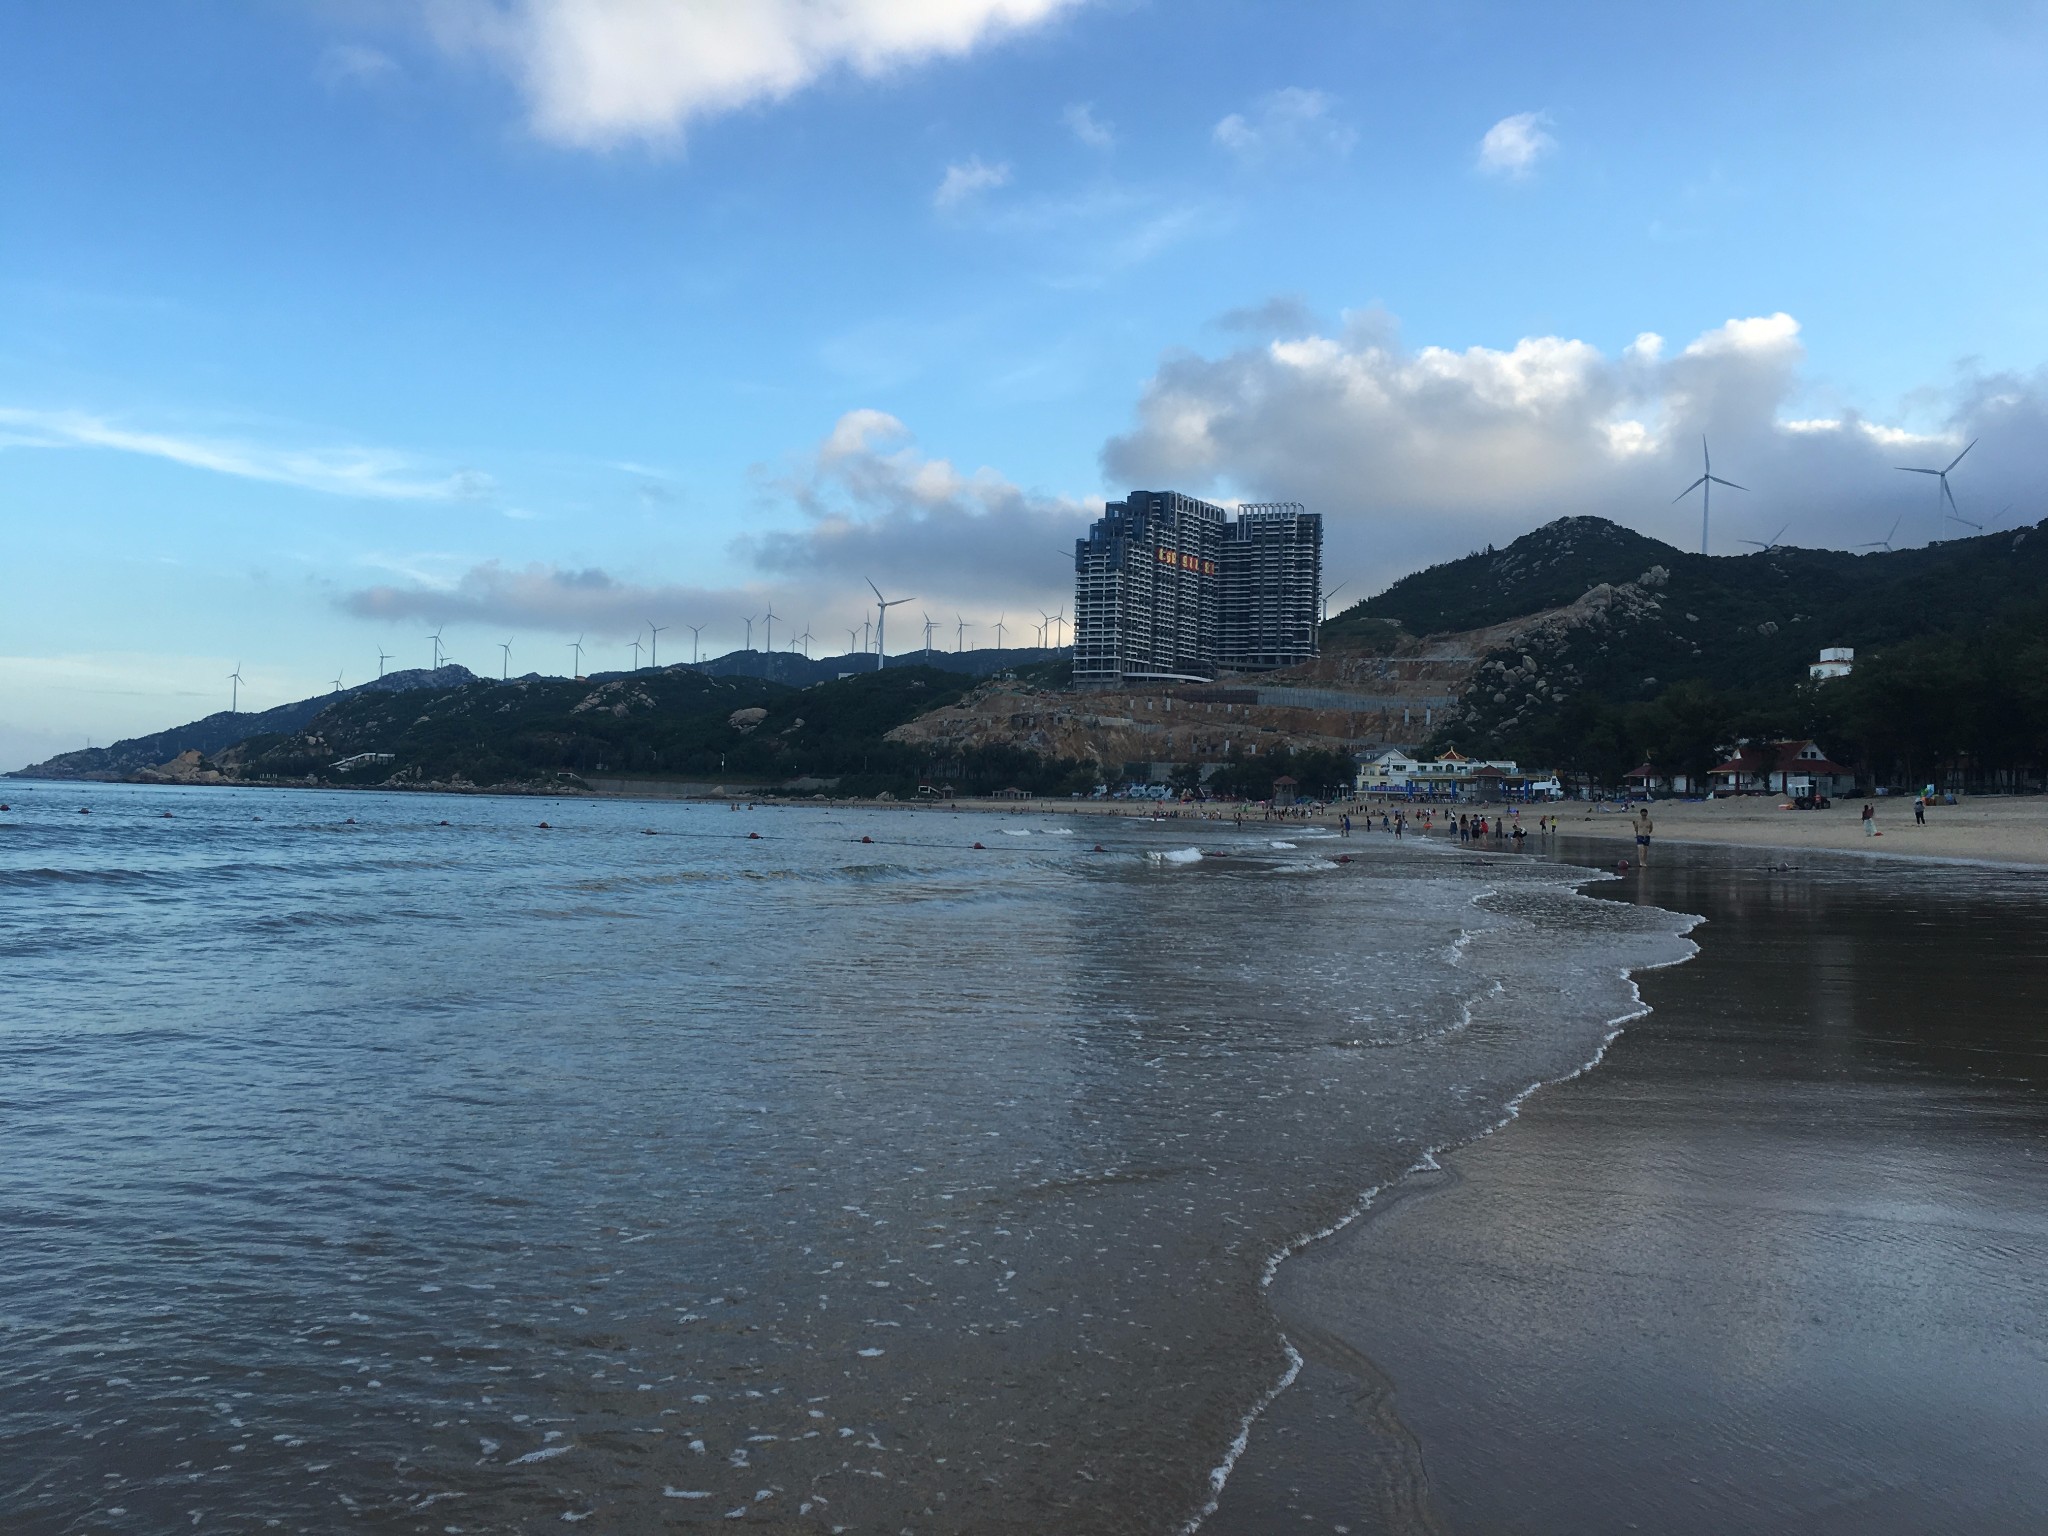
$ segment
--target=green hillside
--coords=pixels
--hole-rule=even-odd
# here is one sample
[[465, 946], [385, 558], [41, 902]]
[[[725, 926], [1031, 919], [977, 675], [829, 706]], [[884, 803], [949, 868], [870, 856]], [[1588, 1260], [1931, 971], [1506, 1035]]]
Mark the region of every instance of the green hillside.
[[[2026, 529], [1872, 554], [1786, 548], [1737, 556], [1692, 555], [1595, 518], [1555, 521], [1509, 545], [1416, 573], [1349, 611], [1325, 633], [1333, 640], [1353, 631], [1368, 639], [1391, 623], [1412, 634], [1476, 630], [1580, 604], [1557, 621], [1536, 623], [1486, 657], [1457, 718], [1439, 734], [1438, 743], [1581, 771], [1610, 784], [1643, 759], [1698, 772], [1719, 744], [1740, 735], [1817, 735], [1839, 756], [1860, 758], [1873, 773], [1909, 780], [1930, 775], [1945, 764], [1981, 778], [2036, 769], [2048, 756], [2048, 724], [2031, 701], [2029, 664], [2048, 596], [2048, 538]], [[1854, 647], [1858, 666], [1850, 681], [1810, 687], [1808, 665], [1829, 646]], [[1909, 689], [1899, 679], [1904, 667], [1920, 679]]]
[[[845, 793], [912, 792], [922, 777], [941, 777], [967, 791], [1016, 783], [1047, 789], [1064, 786], [1074, 767], [1001, 751], [935, 762], [927, 751], [883, 740], [887, 730], [958, 699], [977, 679], [935, 669], [893, 666], [884, 671], [801, 688], [746, 677], [710, 677], [687, 667], [622, 674], [604, 680], [524, 679], [505, 683], [482, 681], [427, 695], [345, 698], [296, 731], [253, 737], [220, 758], [223, 769], [244, 779], [353, 785], [546, 786], [577, 782], [586, 775], [643, 775], [763, 785], [824, 779]], [[339, 769], [334, 764], [361, 753], [389, 754], [391, 760]]]

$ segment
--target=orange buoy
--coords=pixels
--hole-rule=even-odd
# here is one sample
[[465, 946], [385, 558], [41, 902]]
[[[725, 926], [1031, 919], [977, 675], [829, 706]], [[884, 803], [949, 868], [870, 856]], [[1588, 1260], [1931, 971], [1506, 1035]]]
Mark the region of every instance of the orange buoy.
[[551, 829], [550, 823], [544, 821], [538, 824], [538, 829]]
[[984, 845], [978, 841], [975, 841], [972, 846], [975, 850], [980, 850], [984, 849]]
[[747, 835], [748, 840], [759, 840], [761, 835], [757, 832], [751, 831]]
[[871, 836], [863, 835], [860, 841], [864, 844], [872, 844], [873, 840]]
[[78, 814], [90, 814], [89, 808], [80, 808]]
[[1105, 846], [1099, 843], [1093, 846], [1092, 851], [1098, 853], [1106, 852]]

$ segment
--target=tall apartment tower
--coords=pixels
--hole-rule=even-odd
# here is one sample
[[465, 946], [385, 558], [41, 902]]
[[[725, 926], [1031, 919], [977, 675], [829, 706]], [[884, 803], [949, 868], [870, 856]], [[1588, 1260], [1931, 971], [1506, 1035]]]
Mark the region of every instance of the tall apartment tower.
[[1220, 507], [1174, 492], [1132, 491], [1123, 501], [1107, 503], [1104, 514], [1076, 544], [1075, 678], [1078, 683], [1110, 684], [1126, 680], [1206, 681], [1222, 670], [1269, 669], [1311, 659], [1317, 654], [1316, 607], [1320, 592], [1321, 518], [1292, 503], [1255, 505], [1235, 518]]
[[1237, 671], [1274, 669], [1312, 660], [1318, 653], [1318, 606], [1321, 594], [1322, 517], [1307, 513], [1300, 503], [1255, 503], [1240, 505], [1238, 517], [1228, 526], [1223, 548], [1223, 621], [1219, 657], [1223, 669]]

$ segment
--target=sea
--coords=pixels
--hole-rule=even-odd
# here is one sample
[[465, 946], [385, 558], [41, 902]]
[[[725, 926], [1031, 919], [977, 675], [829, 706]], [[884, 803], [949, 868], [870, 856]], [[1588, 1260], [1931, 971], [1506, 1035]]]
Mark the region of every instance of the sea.
[[1346, 1224], [1391, 1180], [1508, 1119], [1534, 1087], [1584, 1070], [1642, 1009], [1631, 974], [1690, 956], [1692, 916], [1585, 894], [1592, 872], [1481, 846], [1299, 824], [790, 806], [0, 782], [0, 1365], [0, 1531], [19, 1533], [648, 1531], [710, 1527], [805, 1532], [1183, 1532], [1196, 1530], [1298, 1359], [1265, 1294], [1285, 1256]]

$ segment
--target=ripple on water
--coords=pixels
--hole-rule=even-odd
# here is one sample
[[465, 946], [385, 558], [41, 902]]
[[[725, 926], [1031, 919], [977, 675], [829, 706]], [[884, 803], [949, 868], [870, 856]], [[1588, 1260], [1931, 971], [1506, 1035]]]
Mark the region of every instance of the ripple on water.
[[[1076, 1533], [1168, 1524], [1202, 1505], [1211, 1470], [1287, 1361], [1257, 1292], [1273, 1254], [1354, 1208], [1362, 1190], [1498, 1117], [1532, 1081], [1582, 1064], [1631, 1002], [1620, 968], [1668, 956], [1681, 920], [1571, 895], [1556, 870], [1473, 868], [1412, 848], [1350, 843], [1348, 865], [1250, 830], [1127, 823], [1032, 827], [1000, 858], [908, 816], [865, 826], [807, 811], [757, 811], [758, 843], [694, 806], [464, 801], [462, 825], [430, 829], [402, 797], [279, 795], [254, 827], [244, 797], [184, 795], [175, 821], [147, 821], [152, 792], [109, 788], [108, 803], [133, 806], [119, 860], [79, 903], [0, 904], [0, 946], [46, 945], [0, 1002], [10, 1243], [0, 1254], [11, 1325], [0, 1337], [1, 1524], [146, 1532], [203, 1523], [445, 1523], [494, 1530], [654, 1528], [694, 1513], [969, 1532], [1016, 1521]], [[0, 846], [0, 882], [91, 862], [71, 829], [64, 857]], [[896, 838], [884, 856], [848, 855], [856, 831]], [[577, 822], [573, 837], [528, 835], [538, 818]]]

